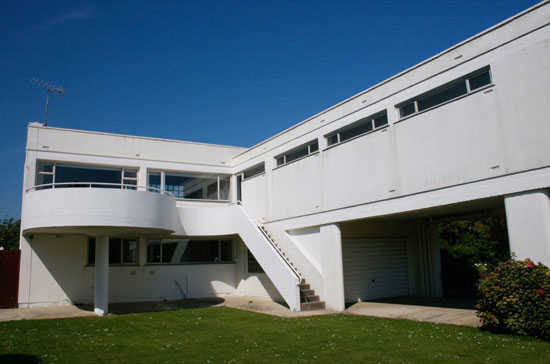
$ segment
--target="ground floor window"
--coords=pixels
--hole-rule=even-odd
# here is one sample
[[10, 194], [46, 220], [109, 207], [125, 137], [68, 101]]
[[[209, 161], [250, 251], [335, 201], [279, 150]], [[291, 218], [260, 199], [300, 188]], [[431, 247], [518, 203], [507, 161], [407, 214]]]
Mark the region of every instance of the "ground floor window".
[[[138, 238], [109, 238], [109, 265], [121, 265], [126, 264], [131, 265], [138, 264]], [[96, 239], [91, 237], [88, 240], [88, 265], [95, 265], [95, 255]]]
[[166, 264], [199, 263], [228, 262], [233, 262], [233, 249], [231, 240], [203, 240], [173, 239], [168, 238], [164, 239], [147, 239], [147, 263]]
[[248, 273], [264, 273], [264, 271], [253, 255], [249, 250], [247, 250], [248, 254]]

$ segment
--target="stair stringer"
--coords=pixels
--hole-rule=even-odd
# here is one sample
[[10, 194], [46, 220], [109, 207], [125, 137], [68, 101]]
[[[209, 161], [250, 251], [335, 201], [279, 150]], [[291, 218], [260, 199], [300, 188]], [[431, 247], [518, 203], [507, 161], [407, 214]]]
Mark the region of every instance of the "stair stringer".
[[183, 229], [175, 233], [191, 236], [206, 236], [238, 234], [244, 243], [254, 256], [262, 268], [291, 310], [301, 311], [299, 286], [301, 279], [280, 255], [267, 237], [263, 235], [259, 226], [246, 212], [241, 205], [234, 204], [230, 205], [202, 207], [178, 207], [179, 216]]
[[324, 287], [324, 279], [322, 274], [304, 254], [294, 241], [291, 235], [285, 230], [278, 227], [281, 225], [265, 224], [264, 226], [272, 237], [293, 263], [296, 268], [300, 273], [303, 278], [305, 278], [310, 285], [321, 298], [322, 301], [325, 296]]
[[279, 292], [288, 305], [291, 310], [297, 311], [301, 311], [300, 298], [300, 291], [299, 286], [301, 279], [289, 266], [287, 263], [279, 254], [268, 239], [261, 231], [259, 226], [246, 214], [242, 207], [238, 205], [233, 206], [240, 212], [233, 214], [233, 218], [239, 228], [238, 233], [244, 243], [254, 256], [262, 268]]

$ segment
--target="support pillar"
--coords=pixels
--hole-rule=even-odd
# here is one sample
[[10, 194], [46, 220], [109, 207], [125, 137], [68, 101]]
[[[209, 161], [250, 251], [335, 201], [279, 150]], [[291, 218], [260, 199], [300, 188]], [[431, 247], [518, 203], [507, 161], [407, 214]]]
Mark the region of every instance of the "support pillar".
[[536, 262], [541, 262], [547, 266], [550, 266], [550, 200], [548, 190], [539, 190], [527, 191], [506, 196], [504, 200], [505, 204], [510, 251], [515, 254], [517, 259], [524, 259], [528, 258]]
[[326, 303], [326, 308], [332, 310], [341, 311], [345, 311], [344, 281], [343, 270], [342, 243], [340, 227], [336, 224], [329, 224], [320, 227], [321, 252], [322, 252], [322, 272], [324, 284], [324, 296], [323, 298]]
[[100, 316], [106, 315], [108, 312], [108, 287], [109, 279], [108, 281], [109, 265], [109, 238], [105, 236], [100, 237], [96, 237], [95, 258], [95, 279], [94, 302], [94, 313]]
[[430, 221], [430, 247], [431, 251], [430, 256], [431, 256], [432, 274], [432, 297], [441, 298], [443, 297], [443, 292], [441, 274], [441, 259], [439, 235], [438, 227], [436, 223]]

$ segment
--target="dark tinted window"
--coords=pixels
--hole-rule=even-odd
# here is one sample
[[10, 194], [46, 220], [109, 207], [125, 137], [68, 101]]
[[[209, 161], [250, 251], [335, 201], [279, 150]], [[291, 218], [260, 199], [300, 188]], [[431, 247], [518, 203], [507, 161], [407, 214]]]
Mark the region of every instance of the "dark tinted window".
[[418, 111], [422, 111], [429, 108], [440, 104], [466, 94], [467, 92], [466, 85], [464, 81], [459, 83], [445, 88], [433, 94], [418, 100]]
[[489, 70], [487, 70], [477, 75], [473, 76], [469, 79], [470, 86], [470, 90], [474, 90], [483, 86], [491, 84], [491, 79]]
[[263, 163], [248, 169], [244, 171], [243, 174], [244, 179], [250, 178], [257, 175], [261, 174], [265, 172], [265, 167]]

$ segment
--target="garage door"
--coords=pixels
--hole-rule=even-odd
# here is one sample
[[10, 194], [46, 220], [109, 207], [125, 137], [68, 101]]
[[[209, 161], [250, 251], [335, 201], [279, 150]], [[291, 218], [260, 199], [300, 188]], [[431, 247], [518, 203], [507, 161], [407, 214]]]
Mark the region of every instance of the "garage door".
[[346, 302], [354, 302], [380, 298], [407, 296], [409, 279], [407, 262], [406, 245], [404, 239], [343, 239], [343, 259], [345, 298]]

